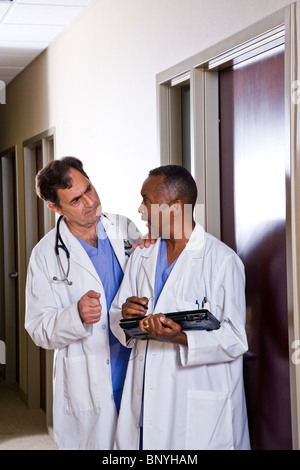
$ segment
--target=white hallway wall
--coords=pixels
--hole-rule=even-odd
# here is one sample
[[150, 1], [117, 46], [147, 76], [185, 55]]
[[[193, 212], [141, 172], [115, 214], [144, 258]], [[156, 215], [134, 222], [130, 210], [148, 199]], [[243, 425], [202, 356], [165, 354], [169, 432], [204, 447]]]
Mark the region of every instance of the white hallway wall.
[[[143, 228], [137, 210], [140, 200], [139, 191], [149, 169], [159, 164], [157, 147], [156, 94], [155, 78], [158, 73], [228, 37], [291, 2], [285, 0], [96, 0], [95, 4], [64, 34], [22, 74], [8, 87], [5, 124], [9, 125], [2, 136], [1, 149], [8, 148], [52, 127], [56, 128], [56, 157], [75, 155], [83, 160], [87, 170], [101, 197], [104, 210], [129, 215]], [[20, 144], [19, 157], [23, 148]]]
[[[25, 331], [23, 330], [25, 305], [24, 292], [26, 273], [25, 240], [24, 225], [26, 221], [26, 198], [24, 201], [23, 162], [23, 142], [51, 128], [55, 128], [55, 154], [57, 158], [66, 155], [75, 155], [82, 159], [89, 175], [100, 195], [104, 210], [124, 214], [132, 218], [142, 230], [147, 231], [137, 212], [141, 199], [139, 194], [142, 183], [150, 169], [158, 165], [156, 99], [156, 74], [216, 44], [292, 2], [291, 0], [96, 0], [90, 9], [67, 31], [59, 38], [7, 87], [6, 104], [0, 108], [0, 152], [16, 145], [17, 151], [18, 213], [19, 231], [18, 237], [19, 269], [20, 375], [20, 385], [25, 394], [27, 390], [27, 345]], [[300, 14], [297, 7], [298, 24], [300, 19]]]

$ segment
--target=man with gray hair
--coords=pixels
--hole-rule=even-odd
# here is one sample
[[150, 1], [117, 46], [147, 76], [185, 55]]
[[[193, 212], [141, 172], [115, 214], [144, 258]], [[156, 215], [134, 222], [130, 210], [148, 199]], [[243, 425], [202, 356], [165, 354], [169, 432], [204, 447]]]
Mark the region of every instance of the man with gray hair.
[[128, 360], [128, 352], [111, 333], [109, 312], [111, 303], [121, 283], [125, 267], [133, 248], [133, 244], [140, 242], [140, 233], [134, 224], [124, 216], [102, 212], [100, 200], [96, 190], [85, 172], [81, 161], [72, 156], [53, 161], [40, 171], [36, 178], [36, 190], [39, 197], [47, 203], [49, 208], [59, 215], [57, 227], [48, 233], [33, 249], [28, 268], [26, 291], [26, 312], [25, 327], [36, 345], [46, 349], [54, 349], [54, 396], [53, 413], [55, 442], [59, 449], [112, 449], [117, 418]]

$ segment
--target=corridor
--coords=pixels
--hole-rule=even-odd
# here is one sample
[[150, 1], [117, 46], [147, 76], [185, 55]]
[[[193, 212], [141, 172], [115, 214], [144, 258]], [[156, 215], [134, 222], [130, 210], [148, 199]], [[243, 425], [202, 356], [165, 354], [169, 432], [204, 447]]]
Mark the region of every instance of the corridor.
[[52, 437], [48, 434], [45, 423], [45, 414], [41, 409], [33, 410], [28, 409], [19, 396], [16, 384], [6, 384], [0, 375], [0, 450], [55, 450], [55, 446]]

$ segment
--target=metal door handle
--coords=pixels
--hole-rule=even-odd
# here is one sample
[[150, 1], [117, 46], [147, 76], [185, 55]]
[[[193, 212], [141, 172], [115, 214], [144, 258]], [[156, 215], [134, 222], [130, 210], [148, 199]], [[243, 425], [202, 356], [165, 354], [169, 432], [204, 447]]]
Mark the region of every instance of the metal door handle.
[[18, 272], [11, 272], [13, 273], [9, 273], [9, 276], [12, 278], [17, 278], [18, 276]]

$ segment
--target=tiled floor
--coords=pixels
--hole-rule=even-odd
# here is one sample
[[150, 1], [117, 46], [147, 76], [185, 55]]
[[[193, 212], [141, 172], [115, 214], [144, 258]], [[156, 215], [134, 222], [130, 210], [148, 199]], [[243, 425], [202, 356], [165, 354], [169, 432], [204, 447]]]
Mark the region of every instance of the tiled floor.
[[13, 384], [6, 384], [0, 376], [0, 450], [55, 450], [55, 445], [52, 438], [47, 432], [45, 414], [41, 409], [34, 410], [28, 409], [19, 396], [17, 386]]

